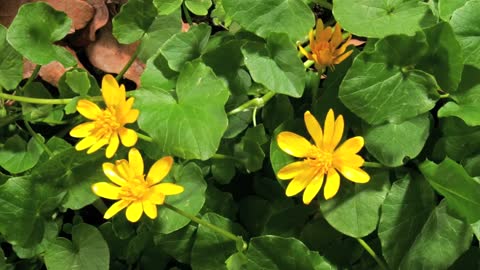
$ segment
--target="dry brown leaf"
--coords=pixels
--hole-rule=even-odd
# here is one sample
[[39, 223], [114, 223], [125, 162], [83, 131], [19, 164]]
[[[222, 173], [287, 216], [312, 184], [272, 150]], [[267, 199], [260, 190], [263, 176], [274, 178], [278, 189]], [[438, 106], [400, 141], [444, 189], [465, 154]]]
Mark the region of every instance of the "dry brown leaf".
[[[54, 86], [58, 86], [58, 82], [65, 72], [72, 68], [66, 69], [62, 64], [57, 61], [55, 61], [42, 66], [39, 72], [39, 76], [45, 81], [49, 83]], [[29, 78], [32, 74], [36, 66], [37, 65], [26, 59], [24, 59], [24, 67], [23, 78]], [[77, 57], [75, 52], [67, 47], [64, 47], [77, 59], [78, 67], [83, 68], [83, 65], [79, 61]]]
[[106, 25], [109, 19], [109, 13], [108, 8], [105, 3], [105, 0], [88, 0], [95, 10], [94, 16], [89, 26], [88, 36], [90, 41], [95, 41], [96, 37], [96, 31]]
[[352, 39], [347, 43], [350, 45], [357, 46], [355, 47], [363, 45], [365, 42], [366, 41], [356, 39]]
[[9, 27], [11, 23], [16, 15], [18, 11], [18, 10], [22, 4], [29, 2], [28, 0], [0, 0], [0, 24], [4, 25], [5, 27]]
[[87, 2], [83, 0], [61, 0], [63, 1], [55, 0], [36, 0], [33, 2], [39, 2], [39, 1], [47, 3], [55, 9], [62, 12], [66, 13], [68, 17], [72, 19], [72, 26], [69, 33], [73, 33], [76, 30], [84, 28], [92, 19], [94, 15], [95, 11], [94, 7]]
[[[139, 43], [135, 43], [127, 45], [119, 44], [112, 34], [111, 29], [111, 24], [106, 27], [100, 29], [97, 40], [89, 45], [86, 50], [88, 58], [93, 66], [108, 73], [114, 73], [118, 74], [128, 62], [135, 51]], [[125, 78], [129, 79], [137, 84], [137, 87], [140, 86], [140, 77], [145, 68], [145, 64], [140, 61], [137, 58], [125, 74]]]

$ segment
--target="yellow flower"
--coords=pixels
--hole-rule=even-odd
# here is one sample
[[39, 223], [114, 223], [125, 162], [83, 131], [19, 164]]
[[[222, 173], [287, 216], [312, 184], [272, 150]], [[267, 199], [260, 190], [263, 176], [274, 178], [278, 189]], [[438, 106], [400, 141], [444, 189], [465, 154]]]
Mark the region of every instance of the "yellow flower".
[[157, 209], [156, 205], [163, 205], [166, 195], [174, 195], [184, 192], [184, 187], [171, 183], [160, 183], [164, 177], [168, 175], [173, 163], [173, 158], [169, 156], [163, 158], [154, 163], [145, 179], [144, 170], [144, 163], [141, 155], [135, 147], [129, 150], [128, 159], [117, 160], [115, 164], [107, 162], [103, 164], [103, 169], [104, 173], [114, 184], [103, 182], [99, 182], [92, 185], [93, 192], [98, 196], [113, 200], [120, 200], [112, 205], [105, 213], [104, 218], [109, 219], [123, 209], [127, 207], [126, 214], [127, 219], [131, 222], [137, 222], [140, 218], [143, 212], [152, 219], [157, 218]]
[[349, 139], [337, 148], [342, 137], [344, 126], [344, 121], [341, 114], [335, 121], [333, 110], [330, 109], [326, 117], [323, 131], [315, 117], [308, 110], [304, 115], [304, 119], [307, 129], [315, 144], [311, 144], [308, 140], [303, 137], [291, 132], [281, 132], [277, 137], [278, 146], [285, 152], [290, 155], [304, 159], [289, 164], [278, 171], [277, 177], [282, 180], [294, 179], [288, 185], [286, 191], [286, 196], [292, 196], [296, 195], [305, 189], [303, 196], [303, 202], [308, 205], [319, 192], [326, 177], [324, 188], [324, 195], [325, 199], [329, 199], [333, 197], [339, 189], [340, 183], [340, 176], [337, 170], [346, 178], [352, 182], [361, 183], [365, 183], [370, 180], [370, 176], [360, 168], [364, 163], [364, 159], [357, 154], [364, 145], [363, 137], [358, 136]]
[[334, 65], [339, 64], [352, 54], [353, 50], [345, 52], [351, 38], [351, 33], [346, 40], [343, 39], [340, 26], [337, 22], [333, 31], [331, 26], [325, 28], [321, 19], [318, 19], [315, 31], [312, 29], [309, 33], [309, 37], [311, 53], [307, 52], [300, 44], [299, 47], [300, 52], [310, 60], [314, 60], [316, 69], [320, 71], [327, 67], [334, 68]]
[[102, 95], [107, 108], [103, 110], [99, 108], [96, 104], [87, 100], [79, 100], [76, 108], [79, 113], [88, 119], [93, 121], [80, 124], [70, 131], [71, 136], [77, 138], [84, 138], [75, 146], [76, 150], [81, 151], [89, 148], [87, 152], [89, 154], [94, 152], [108, 144], [106, 151], [106, 157], [110, 158], [114, 155], [118, 148], [121, 139], [123, 146], [130, 147], [136, 144], [138, 137], [137, 133], [133, 130], [124, 127], [125, 124], [134, 123], [137, 119], [139, 115], [139, 111], [131, 108], [134, 102], [133, 96], [126, 101], [126, 93], [124, 85], [119, 86], [113, 75], [104, 75], [102, 82]]

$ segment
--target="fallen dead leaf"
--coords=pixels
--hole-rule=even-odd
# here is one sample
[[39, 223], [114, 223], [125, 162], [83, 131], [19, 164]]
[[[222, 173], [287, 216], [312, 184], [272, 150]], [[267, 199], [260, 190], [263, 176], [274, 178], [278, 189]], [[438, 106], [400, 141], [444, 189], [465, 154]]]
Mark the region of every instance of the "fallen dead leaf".
[[[89, 45], [86, 50], [87, 56], [93, 66], [108, 73], [114, 73], [118, 74], [128, 62], [133, 54], [134, 54], [139, 43], [135, 43], [127, 45], [119, 44], [112, 34], [111, 30], [111, 26], [110, 24], [99, 30], [97, 40]], [[127, 71], [124, 76], [128, 79], [136, 83], [138, 88], [140, 85], [140, 77], [145, 68], [145, 64], [140, 61], [141, 60], [136, 59]]]
[[18, 10], [22, 4], [29, 2], [28, 0], [0, 0], [0, 24], [4, 25], [5, 27], [9, 27], [11, 23], [16, 15], [18, 11]]
[[84, 28], [92, 19], [94, 16], [95, 11], [94, 7], [87, 2], [83, 0], [61, 0], [63, 1], [55, 0], [37, 0], [34, 2], [39, 2], [39, 1], [47, 3], [55, 9], [62, 12], [66, 13], [68, 17], [72, 19], [72, 26], [69, 33], [73, 33], [76, 30]]
[[95, 41], [96, 37], [96, 31], [106, 25], [109, 19], [109, 13], [108, 8], [105, 3], [105, 0], [88, 0], [90, 4], [94, 9], [95, 10], [93, 18], [90, 23], [88, 30], [88, 36], [90, 41]]

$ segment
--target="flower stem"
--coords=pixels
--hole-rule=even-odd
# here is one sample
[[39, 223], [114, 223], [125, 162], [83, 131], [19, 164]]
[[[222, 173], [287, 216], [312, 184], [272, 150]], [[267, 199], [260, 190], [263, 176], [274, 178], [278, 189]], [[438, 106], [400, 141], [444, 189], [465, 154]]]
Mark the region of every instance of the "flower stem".
[[385, 270], [389, 269], [385, 262], [380, 258], [377, 255], [373, 250], [364, 240], [360, 238], [356, 238], [356, 239], [365, 250], [370, 254], [380, 267], [380, 268]]
[[127, 63], [120, 72], [115, 78], [118, 81], [116, 82], [120, 81], [136, 59], [140, 51], [140, 49], [139, 51], [140, 45], [138, 45], [135, 51], [132, 55], [128, 62]]
[[46, 145], [38, 134], [33, 130], [28, 121], [24, 120], [24, 122], [25, 126], [28, 131], [37, 142], [44, 150], [50, 157], [53, 157], [53, 153]]
[[137, 132], [138, 138], [147, 142], [153, 142], [153, 139], [152, 138], [148, 136]]
[[226, 155], [222, 154], [215, 154], [210, 158], [215, 159], [217, 159], [232, 160], [240, 162], [241, 161], [240, 159], [233, 156]]
[[315, 62], [312, 60], [306, 60], [304, 63], [304, 67], [307, 69], [312, 66]]
[[238, 107], [234, 109], [226, 114], [231, 115], [236, 114], [251, 108], [260, 108], [264, 106], [271, 98], [275, 96], [276, 93], [272, 91], [268, 91], [264, 96], [258, 98], [254, 98], [242, 104]]
[[101, 198], [99, 198], [93, 202], [92, 205], [103, 215], [104, 215], [108, 208], [107, 207]]
[[33, 80], [35, 80], [38, 75], [39, 72], [41, 68], [41, 65], [36, 65], [34, 70], [33, 70], [32, 74], [27, 81], [23, 87], [24, 88], [25, 88], [33, 82]]
[[185, 18], [190, 26], [191, 24], [192, 26], [192, 20], [188, 10], [185, 4], [185, 2], [183, 2], [182, 5], [182, 9], [184, 16], [185, 14]]
[[367, 162], [365, 161], [363, 165], [364, 167], [377, 168], [385, 168], [385, 166], [379, 163], [375, 162]]
[[441, 93], [440, 98], [447, 98], [451, 95], [448, 93], [444, 93], [446, 94], [442, 94]]
[[247, 243], [243, 240], [241, 236], [238, 236], [234, 234], [210, 223], [186, 212], [171, 205], [167, 203], [162, 204], [169, 209], [195, 222], [200, 225], [202, 225], [224, 236], [225, 237], [234, 241], [242, 247], [242, 251], [247, 249]]
[[73, 100], [71, 99], [50, 99], [36, 98], [20, 96], [17, 96], [4, 93], [0, 93], [0, 98], [8, 99], [26, 103], [38, 104], [43, 105], [63, 105], [67, 104]]

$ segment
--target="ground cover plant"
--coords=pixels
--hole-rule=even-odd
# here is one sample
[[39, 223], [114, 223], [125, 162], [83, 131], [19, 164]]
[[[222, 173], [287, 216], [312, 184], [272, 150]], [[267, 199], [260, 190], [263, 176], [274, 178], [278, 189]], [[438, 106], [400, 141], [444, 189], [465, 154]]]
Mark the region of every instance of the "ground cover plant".
[[4, 0], [0, 2], [0, 269], [248, 269], [290, 270], [355, 269], [479, 269], [480, 262], [480, 0], [379, 1], [373, 0], [284, 0], [77, 0], [49, 1]]

